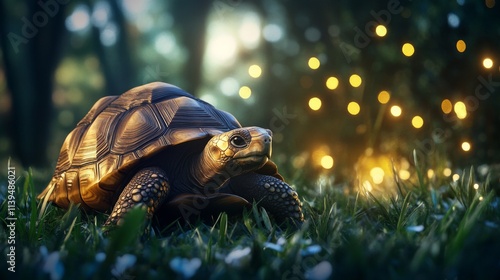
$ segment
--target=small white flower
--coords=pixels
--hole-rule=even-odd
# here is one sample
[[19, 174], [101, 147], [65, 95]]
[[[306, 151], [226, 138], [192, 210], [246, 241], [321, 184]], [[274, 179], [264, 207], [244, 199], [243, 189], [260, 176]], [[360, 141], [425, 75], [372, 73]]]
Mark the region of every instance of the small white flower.
[[233, 250], [226, 256], [225, 261], [228, 265], [230, 265], [240, 267], [242, 266], [250, 260], [251, 254], [250, 256], [251, 251], [250, 247], [246, 247], [242, 249], [238, 248], [237, 248]]
[[42, 245], [39, 249], [41, 256], [42, 254], [43, 259], [46, 259], [48, 255], [48, 249], [46, 248], [47, 247]]
[[169, 264], [172, 270], [173, 270], [177, 273], [183, 276], [183, 278], [190, 278], [194, 276], [199, 268], [200, 268], [202, 261], [198, 258], [189, 259], [185, 258], [175, 257], [175, 258], [171, 260]]
[[[54, 251], [47, 256], [43, 265], [43, 271], [50, 274], [50, 276], [51, 280], [55, 280], [62, 279], [64, 272], [64, 267], [62, 263], [60, 261], [60, 255], [58, 251]], [[47, 253], [46, 251], [45, 254]]]
[[321, 252], [322, 249], [321, 246], [316, 244], [317, 245], [311, 245], [307, 247], [301, 251], [301, 255], [304, 256], [313, 255], [318, 253]]
[[410, 226], [406, 227], [406, 230], [409, 232], [420, 232], [424, 230], [424, 226], [422, 225], [417, 225], [415, 226]]
[[123, 274], [126, 270], [134, 265], [137, 259], [135, 255], [129, 254], [125, 254], [125, 255], [118, 257], [117, 258], [114, 266], [111, 271], [112, 275], [118, 278]]
[[99, 262], [103, 262], [106, 258], [106, 254], [103, 252], [98, 252], [95, 256], [95, 261], [101, 263]]
[[278, 252], [282, 252], [284, 250], [283, 246], [282, 246], [278, 244], [269, 242], [266, 242], [262, 245], [264, 245], [264, 249], [267, 249], [268, 248]]
[[328, 279], [331, 275], [333, 271], [332, 265], [327, 261], [322, 261], [312, 268], [306, 271], [305, 276], [306, 279], [315, 280], [324, 280]]
[[286, 239], [283, 237], [279, 237], [276, 243], [277, 244], [282, 246], [286, 243]]

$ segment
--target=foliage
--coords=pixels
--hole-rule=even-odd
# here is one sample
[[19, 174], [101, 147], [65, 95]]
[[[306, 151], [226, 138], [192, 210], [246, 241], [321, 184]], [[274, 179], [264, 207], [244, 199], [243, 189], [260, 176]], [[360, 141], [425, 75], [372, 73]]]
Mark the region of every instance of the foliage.
[[[221, 279], [273, 279], [324, 279], [328, 278], [353, 279], [494, 279], [500, 272], [499, 257], [500, 243], [498, 239], [500, 220], [500, 199], [489, 187], [489, 182], [477, 182], [480, 187], [475, 188], [474, 172], [466, 171], [461, 178], [467, 178], [434, 188], [427, 182], [404, 183], [394, 180], [395, 193], [390, 195], [367, 192], [363, 189], [348, 193], [343, 185], [327, 184], [319, 191], [310, 187], [300, 188], [306, 213], [306, 222], [299, 231], [275, 225], [264, 210], [255, 206], [241, 218], [229, 217], [222, 213], [213, 225], [201, 223], [181, 226], [178, 222], [142, 241], [138, 238], [144, 215], [139, 209], [129, 215], [122, 228], [112, 232], [108, 237], [103, 235], [101, 226], [106, 217], [102, 214], [96, 215], [85, 214], [73, 206], [67, 211], [51, 206], [39, 220], [32, 175], [28, 172], [17, 184], [17, 257], [16, 274], [21, 279], [40, 279], [49, 277], [53, 279]], [[7, 203], [3, 196], [0, 217], [6, 217]], [[10, 276], [4, 260], [0, 265], [2, 276]], [[0, 232], [1, 243], [6, 244], [7, 230]], [[1, 258], [6, 256], [4, 247]]]

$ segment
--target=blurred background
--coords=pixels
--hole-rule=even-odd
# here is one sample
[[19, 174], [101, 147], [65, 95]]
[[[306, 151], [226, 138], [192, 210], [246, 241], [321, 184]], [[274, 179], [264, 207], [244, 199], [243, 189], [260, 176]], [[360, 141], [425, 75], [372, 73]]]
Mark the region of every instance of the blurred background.
[[17, 165], [37, 169], [49, 180], [65, 137], [101, 96], [120, 94], [133, 87], [153, 81], [161, 81], [174, 84], [221, 109], [231, 112], [244, 126], [257, 125], [274, 130], [273, 157], [288, 180], [352, 182], [369, 190], [381, 187], [396, 174], [400, 180], [411, 180], [415, 175], [415, 157], [428, 180], [440, 177], [457, 177], [460, 169], [473, 165], [488, 168], [500, 161], [500, 4], [493, 0], [411, 1], [407, 0], [358, 1], [187, 0], [183, 1], [135, 0], [52, 0], [30, 1], [1, 0], [0, 7], [0, 158], [4, 164], [10, 156]]

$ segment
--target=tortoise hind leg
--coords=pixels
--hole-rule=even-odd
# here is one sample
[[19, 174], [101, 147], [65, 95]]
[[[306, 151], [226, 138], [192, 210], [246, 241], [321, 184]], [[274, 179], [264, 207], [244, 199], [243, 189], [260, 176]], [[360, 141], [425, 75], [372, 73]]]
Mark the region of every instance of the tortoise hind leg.
[[141, 207], [146, 207], [147, 211], [146, 216], [147, 220], [150, 220], [155, 212], [164, 201], [167, 196], [169, 189], [169, 184], [166, 174], [162, 169], [153, 167], [145, 168], [136, 173], [134, 176], [123, 190], [118, 199], [109, 217], [103, 226], [110, 228], [114, 226], [119, 225], [123, 222], [123, 218], [129, 210], [137, 206]]

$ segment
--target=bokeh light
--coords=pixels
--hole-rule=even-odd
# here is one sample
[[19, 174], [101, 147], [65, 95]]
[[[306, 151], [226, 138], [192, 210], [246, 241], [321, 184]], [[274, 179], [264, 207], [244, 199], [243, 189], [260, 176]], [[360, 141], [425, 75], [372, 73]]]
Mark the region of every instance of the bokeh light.
[[428, 169], [427, 172], [427, 176], [430, 180], [431, 179], [435, 176], [435, 173], [433, 169]]
[[333, 167], [334, 163], [334, 158], [329, 155], [324, 155], [321, 159], [321, 166], [325, 169], [331, 169]]
[[210, 23], [207, 36], [207, 44], [205, 58], [212, 65], [222, 65], [227, 66], [231, 65], [234, 61], [238, 48], [238, 44], [235, 38], [231, 34], [227, 27], [220, 24], [214, 23]]
[[349, 79], [349, 83], [350, 83], [352, 87], [359, 87], [362, 83], [362, 78], [357, 74], [352, 74]]
[[458, 40], [456, 43], [456, 47], [457, 51], [461, 53], [465, 52], [466, 48], [466, 44], [465, 41], [461, 40]]
[[339, 84], [339, 82], [338, 78], [337, 78], [333, 76], [332, 76], [328, 78], [326, 82], [326, 85], [328, 89], [333, 90], [337, 88]]
[[308, 62], [308, 66], [313, 70], [315, 70], [319, 68], [320, 66], [320, 60], [316, 57], [313, 57], [309, 58]]
[[441, 103], [441, 108], [444, 113], [447, 114], [451, 113], [453, 109], [453, 105], [451, 101], [448, 99], [444, 99]]
[[367, 179], [366, 181], [364, 181], [362, 185], [365, 190], [369, 192], [371, 192], [373, 190], [373, 186], [371, 184]]
[[347, 107], [347, 111], [352, 115], [358, 115], [360, 111], [360, 105], [356, 102], [353, 101], [349, 103]]
[[309, 100], [309, 104], [308, 102], [310, 109], [316, 111], [320, 109], [322, 105], [322, 100], [317, 97], [313, 97]]
[[378, 101], [382, 104], [387, 104], [389, 102], [390, 98], [390, 93], [387, 91], [384, 90], [382, 91], [378, 94]]
[[453, 13], [449, 13], [447, 18], [448, 20], [448, 25], [453, 28], [455, 28], [459, 27], [460, 23], [460, 19], [457, 14]]
[[238, 31], [238, 35], [240, 40], [245, 47], [249, 49], [254, 49], [258, 46], [261, 35], [261, 29], [259, 16], [252, 12], [247, 12], [243, 17], [241, 25]]
[[417, 115], [412, 118], [412, 123], [413, 127], [417, 128], [418, 129], [422, 127], [424, 123], [424, 121], [422, 117]]
[[489, 69], [493, 67], [493, 61], [492, 59], [487, 57], [487, 59], [486, 57], [483, 61], [483, 67], [487, 69]]
[[242, 86], [239, 91], [239, 95], [242, 99], [246, 99], [250, 98], [252, 93], [251, 89], [247, 86]]
[[227, 96], [232, 96], [238, 92], [240, 85], [238, 81], [235, 78], [231, 77], [226, 77], [220, 82], [219, 86], [222, 93]]
[[411, 173], [407, 170], [403, 169], [401, 170], [399, 170], [398, 174], [399, 178], [403, 180], [407, 180], [411, 177]]
[[89, 26], [90, 22], [90, 16], [88, 8], [86, 5], [78, 4], [75, 8], [73, 12], [66, 19], [65, 24], [67, 29], [72, 32], [85, 30]]
[[386, 36], [387, 32], [387, 28], [383, 25], [378, 25], [375, 29], [375, 34], [376, 32], [377, 36], [382, 37]]
[[248, 70], [249, 75], [253, 78], [257, 78], [261, 76], [262, 72], [262, 70], [260, 66], [255, 64], [253, 65], [251, 65]]
[[410, 57], [414, 54], [415, 50], [413, 45], [410, 43], [404, 43], [402, 47], [402, 52], [405, 56]]
[[454, 182], [458, 181], [460, 179], [460, 175], [458, 174], [453, 174], [452, 179]]
[[390, 108], [390, 110], [391, 114], [395, 117], [397, 117], [401, 116], [402, 112], [402, 108], [399, 106], [395, 105]]
[[463, 151], [467, 152], [471, 150], [471, 144], [469, 142], [465, 141], [463, 143], [462, 141], [461, 147]]
[[467, 116], [467, 111], [466, 106], [464, 102], [459, 101], [455, 103], [454, 107], [454, 111], [459, 119], [465, 119]]
[[376, 184], [380, 184], [383, 182], [385, 174], [384, 170], [380, 167], [375, 167], [370, 170], [370, 176], [371, 176], [374, 183]]
[[451, 176], [452, 172], [453, 171], [449, 168], [444, 168], [443, 171], [443, 175], [447, 177]]
[[283, 31], [281, 27], [279, 25], [275, 24], [269, 24], [265, 26], [264, 27], [262, 31], [262, 35], [265, 40], [269, 42], [276, 42], [280, 40], [283, 36]]

